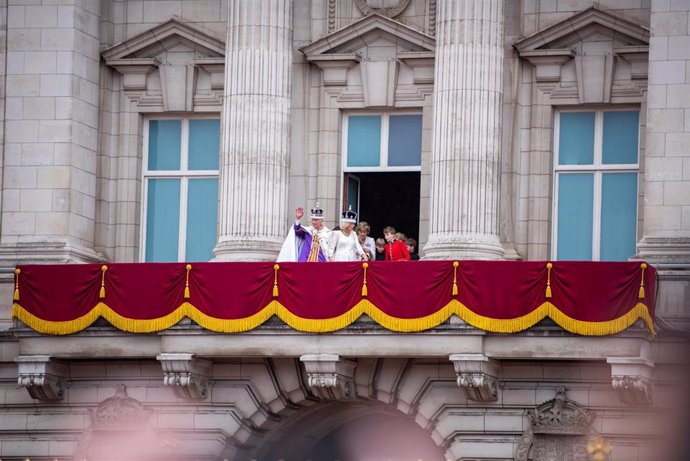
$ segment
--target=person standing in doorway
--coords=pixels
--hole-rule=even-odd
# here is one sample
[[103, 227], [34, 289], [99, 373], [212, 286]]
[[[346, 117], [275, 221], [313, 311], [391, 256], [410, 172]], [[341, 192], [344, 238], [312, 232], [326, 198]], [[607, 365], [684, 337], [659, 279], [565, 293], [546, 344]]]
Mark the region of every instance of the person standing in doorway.
[[419, 260], [420, 258], [418, 252], [416, 251], [417, 243], [415, 239], [411, 237], [406, 239], [406, 244], [407, 248], [410, 255], [410, 259], [413, 260]]
[[410, 261], [410, 255], [405, 242], [401, 241], [396, 238], [396, 230], [391, 225], [383, 229], [385, 241], [387, 241], [385, 251], [385, 261]]
[[375, 242], [376, 248], [376, 256], [375, 260], [380, 261], [384, 261], [385, 259], [385, 249], [386, 243], [384, 239], [379, 237], [380, 238], [377, 238]]
[[355, 228], [358, 238], [360, 244], [367, 255], [368, 260], [373, 260], [376, 254], [376, 249], [374, 239], [369, 236], [370, 231], [370, 227], [368, 223], [364, 221], [360, 221]]

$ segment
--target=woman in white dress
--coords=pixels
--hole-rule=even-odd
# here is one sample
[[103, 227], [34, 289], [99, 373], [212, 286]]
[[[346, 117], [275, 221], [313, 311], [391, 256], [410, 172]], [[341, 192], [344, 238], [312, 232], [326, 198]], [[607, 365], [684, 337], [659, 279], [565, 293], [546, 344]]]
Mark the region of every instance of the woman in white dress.
[[340, 223], [341, 230], [332, 231], [329, 242], [330, 252], [332, 256], [332, 261], [352, 261], [367, 260], [367, 256], [359, 242], [356, 234], [353, 229], [357, 221], [357, 214], [349, 209], [348, 211], [342, 213], [341, 225]]

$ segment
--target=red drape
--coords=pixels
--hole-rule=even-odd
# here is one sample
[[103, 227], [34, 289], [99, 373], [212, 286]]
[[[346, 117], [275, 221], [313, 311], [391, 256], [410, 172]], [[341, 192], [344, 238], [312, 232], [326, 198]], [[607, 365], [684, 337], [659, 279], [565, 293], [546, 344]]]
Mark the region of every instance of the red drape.
[[618, 333], [642, 318], [653, 334], [655, 269], [643, 263], [615, 262], [552, 262], [472, 261], [416, 261], [411, 262], [331, 263], [176, 263], [56, 265], [28, 265], [16, 267], [13, 316], [39, 332], [49, 334], [69, 334], [86, 328], [99, 317], [104, 317], [116, 327], [130, 332], [151, 332], [168, 328], [186, 316], [208, 329], [220, 332], [237, 332], [253, 329], [275, 314], [300, 331], [320, 332], [333, 331], [347, 326], [365, 313], [384, 327], [396, 331], [419, 331], [437, 326], [454, 314], [476, 327], [495, 332], [522, 331], [548, 316], [566, 330], [579, 334], [600, 335]]

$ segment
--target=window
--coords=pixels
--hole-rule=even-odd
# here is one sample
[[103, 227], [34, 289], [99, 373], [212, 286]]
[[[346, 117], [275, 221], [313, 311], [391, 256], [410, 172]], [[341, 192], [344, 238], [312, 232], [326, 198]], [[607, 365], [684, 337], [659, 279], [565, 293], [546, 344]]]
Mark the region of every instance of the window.
[[343, 211], [349, 208], [359, 213], [359, 219], [369, 222], [374, 238], [382, 234], [383, 226], [392, 225], [409, 236], [419, 237], [419, 216], [421, 163], [422, 149], [422, 114], [417, 112], [391, 112], [389, 113], [348, 113], [343, 116], [343, 175], [342, 202]]
[[220, 125], [219, 119], [196, 119], [168, 119], [148, 120], [145, 136], [143, 214], [145, 218], [143, 229], [143, 259], [148, 262], [195, 261], [207, 261], [212, 258], [217, 234], [218, 180]]
[[345, 116], [344, 131], [345, 151], [343, 170], [350, 172], [399, 171], [420, 171], [421, 161], [422, 126], [422, 114], [415, 114], [396, 113], [368, 115], [350, 114]]
[[626, 260], [635, 254], [636, 245], [638, 172], [639, 110], [600, 110], [596, 111], [561, 111], [556, 114], [555, 134], [554, 215], [553, 238], [554, 258], [560, 260]]

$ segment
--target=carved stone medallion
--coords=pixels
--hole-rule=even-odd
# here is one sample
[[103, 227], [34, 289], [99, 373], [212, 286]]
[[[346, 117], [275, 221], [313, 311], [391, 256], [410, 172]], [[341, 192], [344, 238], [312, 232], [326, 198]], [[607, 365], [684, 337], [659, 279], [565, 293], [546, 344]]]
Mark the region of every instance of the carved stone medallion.
[[[398, 0], [396, 4], [394, 1], [378, 0], [380, 1], [368, 0], [355, 0], [355, 3], [359, 10], [366, 16], [376, 13], [389, 18], [394, 18], [401, 14], [408, 6], [411, 0]], [[376, 6], [372, 6], [372, 4], [379, 4]]]

